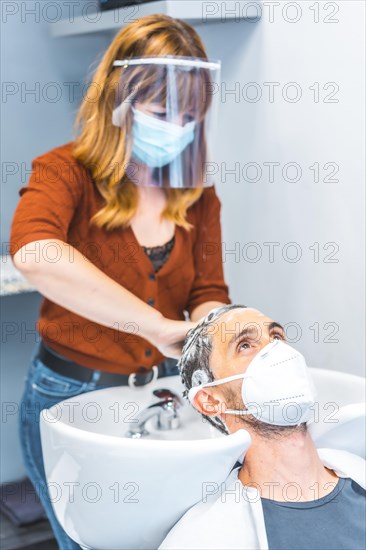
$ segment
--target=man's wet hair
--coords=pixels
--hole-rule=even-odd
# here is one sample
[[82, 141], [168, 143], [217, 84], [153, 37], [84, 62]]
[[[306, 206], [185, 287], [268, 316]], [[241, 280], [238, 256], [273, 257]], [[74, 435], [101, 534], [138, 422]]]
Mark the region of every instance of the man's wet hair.
[[[213, 309], [206, 317], [201, 320], [199, 324], [188, 332], [184, 343], [181, 357], [178, 364], [182, 381], [186, 388], [183, 395], [187, 398], [189, 390], [194, 386], [214, 381], [215, 379], [210, 367], [210, 360], [213, 347], [213, 332], [211, 328], [220, 317], [231, 310], [241, 308], [248, 308], [244, 305], [237, 305], [229, 304]], [[229, 433], [225, 425], [220, 418], [201, 414], [205, 419], [221, 432], [225, 434]]]

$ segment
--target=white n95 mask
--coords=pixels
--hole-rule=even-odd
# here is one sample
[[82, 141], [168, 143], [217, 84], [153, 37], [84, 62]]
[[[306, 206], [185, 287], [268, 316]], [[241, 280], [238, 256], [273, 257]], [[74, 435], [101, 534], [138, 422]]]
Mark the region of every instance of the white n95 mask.
[[191, 388], [188, 393], [189, 400], [193, 405], [196, 394], [203, 388], [217, 386], [234, 380], [243, 379], [241, 393], [246, 410], [226, 410], [224, 414], [252, 415], [259, 420], [268, 424], [283, 426], [291, 426], [311, 421], [313, 417], [312, 409], [315, 403], [316, 396], [314, 386], [305, 360], [302, 354], [281, 340], [276, 340], [263, 348], [251, 361], [245, 373], [231, 376], [212, 382], [201, 384]]

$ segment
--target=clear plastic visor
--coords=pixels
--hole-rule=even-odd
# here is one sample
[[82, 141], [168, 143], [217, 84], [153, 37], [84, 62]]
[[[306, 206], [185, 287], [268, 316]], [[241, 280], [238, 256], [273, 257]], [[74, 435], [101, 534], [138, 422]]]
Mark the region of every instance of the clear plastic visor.
[[205, 187], [213, 185], [208, 168], [213, 161], [219, 98], [220, 63], [191, 58], [173, 57], [137, 58], [114, 61], [114, 67], [121, 67], [121, 73], [116, 92], [116, 98], [112, 118], [112, 124], [124, 130], [126, 147], [126, 172], [130, 180], [138, 185], [171, 188], [190, 188]]

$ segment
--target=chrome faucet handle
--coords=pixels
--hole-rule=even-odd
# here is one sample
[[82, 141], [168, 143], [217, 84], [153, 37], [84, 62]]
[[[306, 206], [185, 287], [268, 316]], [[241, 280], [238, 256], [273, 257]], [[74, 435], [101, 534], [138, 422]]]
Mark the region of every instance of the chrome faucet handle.
[[170, 390], [165, 388], [161, 388], [153, 391], [153, 394], [157, 397], [161, 399], [169, 401], [170, 400], [174, 401], [177, 405], [183, 405], [183, 402], [181, 398], [176, 394]]
[[179, 396], [167, 389], [164, 388], [153, 391], [153, 394], [160, 399], [146, 408], [138, 415], [137, 422], [127, 433], [125, 437], [138, 438], [149, 435], [148, 429], [146, 431], [145, 424], [149, 421], [155, 418], [155, 427], [159, 430], [170, 430], [179, 428], [180, 424], [180, 420], [177, 411], [183, 404], [183, 403]]

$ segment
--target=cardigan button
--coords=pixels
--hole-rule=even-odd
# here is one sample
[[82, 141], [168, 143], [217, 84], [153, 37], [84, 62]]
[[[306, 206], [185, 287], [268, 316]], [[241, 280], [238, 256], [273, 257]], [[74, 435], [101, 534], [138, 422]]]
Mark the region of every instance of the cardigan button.
[[155, 281], [156, 279], [156, 277], [154, 273], [150, 273], [149, 276], [150, 281]]
[[149, 304], [147, 305], [154, 306], [155, 302], [153, 298], [149, 298], [151, 299], [148, 299], [147, 303]]
[[146, 349], [145, 351], [145, 355], [146, 357], [150, 357], [152, 354], [152, 350], [150, 349]]

